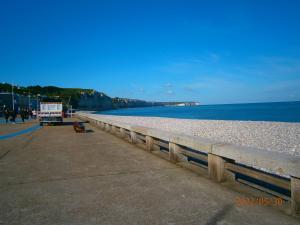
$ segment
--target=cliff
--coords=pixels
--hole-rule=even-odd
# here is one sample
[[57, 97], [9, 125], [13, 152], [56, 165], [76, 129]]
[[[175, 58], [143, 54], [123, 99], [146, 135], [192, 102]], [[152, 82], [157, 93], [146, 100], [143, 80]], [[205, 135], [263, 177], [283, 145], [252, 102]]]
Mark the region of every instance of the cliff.
[[[27, 86], [29, 87], [14, 86], [12, 89], [12, 85], [7, 83], [0, 83], [0, 92], [10, 94], [13, 88], [14, 93], [22, 97], [26, 97], [30, 95], [32, 100], [37, 98], [41, 101], [62, 101], [64, 105], [70, 104], [74, 108], [84, 110], [105, 110], [121, 108], [145, 107], [154, 106], [162, 106], [171, 105], [186, 104], [183, 102], [149, 102], [141, 100], [135, 99], [122, 98], [116, 97], [117, 98], [112, 98], [108, 96], [104, 93], [96, 91], [92, 89], [72, 88], [64, 88], [52, 86]], [[11, 104], [11, 98], [5, 99], [0, 99], [3, 105], [10, 106]], [[28, 106], [28, 102], [24, 106]]]

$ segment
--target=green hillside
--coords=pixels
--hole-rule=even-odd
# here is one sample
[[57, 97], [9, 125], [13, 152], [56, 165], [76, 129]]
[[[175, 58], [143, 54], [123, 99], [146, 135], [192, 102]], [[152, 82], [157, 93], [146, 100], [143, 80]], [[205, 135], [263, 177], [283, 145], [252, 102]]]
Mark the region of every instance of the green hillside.
[[[64, 88], [52, 86], [41, 86], [37, 85], [35, 86], [29, 86], [25, 87], [19, 86], [14, 86], [13, 89], [14, 93], [24, 96], [30, 96], [34, 100], [37, 96], [40, 101], [62, 101], [65, 106], [69, 103], [73, 108], [85, 110], [105, 110], [121, 108], [146, 107], [150, 106], [154, 106], [175, 105], [182, 102], [149, 102], [141, 100], [136, 99], [120, 98], [118, 97], [112, 98], [101, 92], [96, 91], [92, 89], [72, 88]], [[7, 83], [0, 83], [0, 92], [11, 93], [12, 89], [12, 85]], [[11, 105], [11, 100], [7, 95], [5, 100], [3, 94], [1, 101], [3, 105]], [[189, 104], [194, 104], [191, 102], [186, 102]]]
[[[64, 88], [52, 86], [45, 86], [43, 87], [38, 85], [36, 86], [27, 86], [29, 87], [16, 86], [15, 85], [13, 89], [14, 93], [26, 96], [30, 95], [30, 96], [34, 97], [38, 96], [45, 101], [61, 101], [65, 104], [67, 104], [70, 98], [70, 104], [74, 106], [74, 107], [78, 107], [78, 103], [80, 98], [82, 94], [88, 94], [90, 95], [94, 93], [94, 90], [90, 89], [72, 88]], [[0, 86], [0, 92], [11, 92], [12, 90], [12, 85], [7, 83], [1, 83]]]

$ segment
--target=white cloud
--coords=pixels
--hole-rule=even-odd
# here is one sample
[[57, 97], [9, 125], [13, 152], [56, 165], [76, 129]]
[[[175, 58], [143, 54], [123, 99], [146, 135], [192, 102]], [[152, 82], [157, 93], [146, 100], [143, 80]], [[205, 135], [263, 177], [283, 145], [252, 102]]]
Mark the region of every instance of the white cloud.
[[209, 53], [209, 59], [213, 62], [218, 62], [220, 59], [220, 55], [219, 55], [215, 53]]
[[226, 91], [227, 89], [238, 88], [242, 88], [245, 84], [239, 81], [235, 80], [228, 79], [224, 78], [211, 78], [207, 77], [205, 78], [199, 79], [198, 81], [188, 84], [184, 85], [184, 89], [190, 91], [212, 90], [222, 90]]
[[173, 93], [173, 91], [171, 90], [167, 90], [167, 94], [172, 95]]
[[167, 88], [172, 88], [174, 86], [170, 83], [166, 83], [164, 86]]

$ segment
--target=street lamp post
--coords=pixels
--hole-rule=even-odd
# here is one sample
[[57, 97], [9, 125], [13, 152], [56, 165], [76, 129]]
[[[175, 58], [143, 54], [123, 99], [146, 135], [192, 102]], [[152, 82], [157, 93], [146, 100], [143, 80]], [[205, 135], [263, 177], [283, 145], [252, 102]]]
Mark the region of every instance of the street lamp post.
[[31, 97], [29, 92], [28, 99], [28, 110], [31, 110], [31, 106], [30, 97]]
[[14, 96], [13, 83], [12, 85], [12, 102], [13, 112], [14, 110]]
[[39, 101], [38, 103], [40, 95], [41, 94], [37, 94], [36, 99], [37, 106], [36, 104], [37, 112], [39, 108]]

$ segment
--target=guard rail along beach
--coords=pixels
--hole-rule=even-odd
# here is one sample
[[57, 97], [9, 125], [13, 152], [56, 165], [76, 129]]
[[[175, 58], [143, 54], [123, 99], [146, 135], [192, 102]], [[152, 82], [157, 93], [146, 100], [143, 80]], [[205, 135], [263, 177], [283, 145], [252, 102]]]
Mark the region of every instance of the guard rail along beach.
[[300, 157], [278, 152], [265, 151], [258, 149], [213, 141], [209, 139], [164, 131], [157, 129], [139, 126], [97, 117], [97, 115], [89, 113], [78, 112], [77, 117], [83, 120], [86, 120], [104, 130], [118, 136], [128, 140], [132, 143], [144, 146], [148, 151], [161, 154], [165, 158], [180, 165], [189, 166], [198, 166], [207, 171], [209, 178], [217, 182], [232, 181], [237, 181], [279, 197], [290, 202], [290, 212], [294, 215], [300, 216]]

